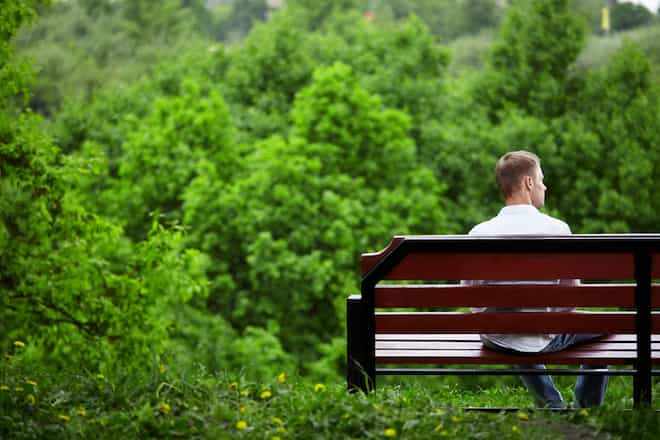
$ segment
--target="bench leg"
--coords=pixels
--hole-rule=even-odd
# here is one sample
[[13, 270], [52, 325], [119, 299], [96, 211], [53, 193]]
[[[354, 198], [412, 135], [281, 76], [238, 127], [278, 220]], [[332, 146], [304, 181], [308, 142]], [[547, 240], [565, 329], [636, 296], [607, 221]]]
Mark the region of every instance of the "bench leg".
[[651, 334], [653, 330], [652, 325], [652, 303], [651, 299], [652, 289], [652, 259], [651, 254], [644, 252], [635, 252], [635, 278], [636, 282], [635, 293], [635, 302], [637, 311], [635, 322], [637, 349], [637, 361], [635, 365], [637, 372], [634, 377], [633, 388], [634, 407], [639, 408], [643, 406], [648, 407], [652, 406], [652, 353]]
[[650, 369], [645, 364], [641, 369], [639, 364], [635, 366], [638, 371], [633, 378], [633, 392], [634, 408], [649, 407], [652, 405], [652, 377], [650, 373]]
[[[364, 304], [359, 296], [354, 295], [347, 298], [347, 383], [349, 391], [353, 392], [360, 390], [366, 393], [375, 388], [375, 376], [367, 373], [367, 366], [369, 365], [370, 357], [366, 345], [366, 329], [365, 322], [366, 316]], [[375, 355], [371, 353], [371, 358]]]

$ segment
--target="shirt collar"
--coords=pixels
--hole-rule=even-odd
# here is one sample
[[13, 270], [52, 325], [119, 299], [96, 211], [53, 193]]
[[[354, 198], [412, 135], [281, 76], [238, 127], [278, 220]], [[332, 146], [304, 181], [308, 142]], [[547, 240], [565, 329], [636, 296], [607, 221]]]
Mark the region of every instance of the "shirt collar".
[[537, 213], [539, 212], [537, 208], [530, 204], [517, 204], [505, 206], [500, 210], [499, 215], [507, 215], [528, 214]]

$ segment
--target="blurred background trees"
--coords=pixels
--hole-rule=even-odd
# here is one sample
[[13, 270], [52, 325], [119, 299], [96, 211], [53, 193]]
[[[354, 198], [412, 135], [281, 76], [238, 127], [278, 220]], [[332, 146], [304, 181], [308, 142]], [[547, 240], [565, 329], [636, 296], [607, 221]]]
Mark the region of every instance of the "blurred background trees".
[[[91, 370], [165, 361], [184, 371], [199, 363], [212, 370], [241, 369], [254, 376], [273, 376], [286, 368], [325, 378], [341, 374], [344, 352], [344, 298], [359, 288], [359, 253], [382, 248], [394, 234], [462, 234], [476, 223], [496, 214], [501, 204], [493, 180], [494, 161], [507, 150], [528, 149], [541, 155], [548, 186], [548, 211], [570, 223], [574, 232], [659, 231], [660, 198], [653, 189], [659, 177], [660, 85], [660, 28], [654, 13], [623, 2], [556, 0], [512, 1], [360, 1], [170, 0], [163, 2], [111, 0], [54, 0], [48, 4], [25, 0], [2, 3], [4, 29], [0, 49], [0, 179], [3, 195], [0, 205], [0, 305], [7, 312], [0, 326], [0, 343], [29, 338], [33, 358], [62, 365], [77, 360]], [[601, 7], [610, 6], [611, 32], [601, 33]], [[38, 22], [26, 25], [38, 13]]]

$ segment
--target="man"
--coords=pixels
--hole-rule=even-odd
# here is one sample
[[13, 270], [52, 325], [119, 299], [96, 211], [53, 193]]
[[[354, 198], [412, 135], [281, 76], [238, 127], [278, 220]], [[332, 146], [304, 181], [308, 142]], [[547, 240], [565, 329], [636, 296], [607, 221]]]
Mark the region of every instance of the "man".
[[[496, 167], [496, 179], [498, 187], [505, 198], [505, 205], [497, 216], [472, 228], [469, 235], [497, 235], [502, 234], [565, 235], [571, 233], [569, 226], [564, 222], [542, 213], [538, 209], [544, 206], [546, 186], [543, 181], [543, 173], [540, 166], [540, 159], [532, 153], [524, 151], [508, 152], [498, 160]], [[595, 338], [600, 335], [587, 335], [565, 334], [554, 335], [542, 334], [517, 335], [495, 334], [484, 334], [480, 336], [485, 346], [495, 350], [520, 353], [554, 352]], [[566, 407], [562, 397], [549, 376], [545, 375], [533, 376], [525, 375], [520, 377], [539, 407], [562, 408]], [[603, 375], [578, 377], [575, 389], [574, 407], [589, 407], [601, 404], [604, 400], [608, 377]], [[544, 365], [519, 365], [518, 368], [545, 369]], [[573, 311], [569, 308], [547, 308], [542, 311]], [[472, 310], [478, 312], [493, 310], [480, 308]], [[604, 367], [581, 366], [583, 369]], [[530, 311], [539, 309], [516, 309], [520, 311]]]

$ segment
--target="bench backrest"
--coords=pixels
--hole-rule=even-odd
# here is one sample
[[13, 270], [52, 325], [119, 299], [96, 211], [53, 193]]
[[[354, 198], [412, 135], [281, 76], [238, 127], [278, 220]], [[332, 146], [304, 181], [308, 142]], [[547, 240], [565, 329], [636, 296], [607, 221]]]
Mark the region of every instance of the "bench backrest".
[[[362, 255], [362, 297], [369, 313], [374, 313], [373, 330], [379, 333], [519, 333], [524, 329], [524, 333], [634, 333], [638, 330], [660, 332], [660, 316], [651, 313], [651, 307], [660, 307], [660, 285], [652, 285], [652, 279], [660, 279], [660, 234], [616, 234], [608, 235], [532, 236], [483, 237], [465, 236], [396, 236], [385, 250]], [[477, 314], [455, 312], [375, 311], [386, 308], [451, 308], [455, 307], [532, 307], [597, 307], [638, 309], [647, 317], [640, 321], [634, 312], [611, 311], [575, 314], [565, 313], [505, 312]], [[521, 281], [526, 283], [499, 285], [441, 284], [436, 282], [457, 282], [462, 280]], [[581, 285], [552, 284], [548, 281], [582, 279]], [[382, 284], [386, 281], [422, 281], [426, 284]]]

